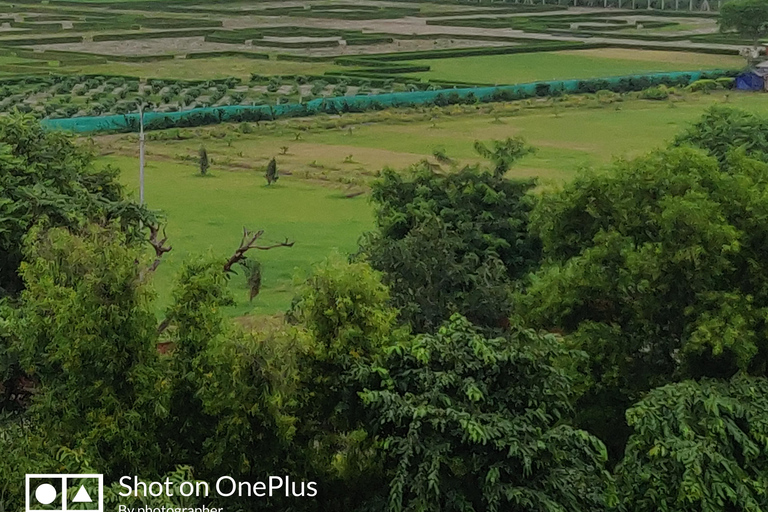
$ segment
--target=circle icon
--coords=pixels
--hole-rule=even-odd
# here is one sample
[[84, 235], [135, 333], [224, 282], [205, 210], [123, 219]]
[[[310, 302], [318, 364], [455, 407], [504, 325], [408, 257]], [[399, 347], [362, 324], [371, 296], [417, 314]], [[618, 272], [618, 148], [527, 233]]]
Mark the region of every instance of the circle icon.
[[56, 498], [57, 493], [53, 485], [49, 484], [43, 484], [36, 488], [35, 495], [37, 501], [44, 505], [48, 505], [52, 503]]

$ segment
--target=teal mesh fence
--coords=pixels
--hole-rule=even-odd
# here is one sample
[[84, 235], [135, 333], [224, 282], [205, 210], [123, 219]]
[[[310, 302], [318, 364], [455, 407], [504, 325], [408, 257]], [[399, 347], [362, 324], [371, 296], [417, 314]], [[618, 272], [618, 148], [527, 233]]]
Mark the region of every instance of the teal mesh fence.
[[[595, 92], [599, 90], [634, 91], [660, 84], [684, 86], [703, 78], [712, 78], [735, 75], [734, 71], [713, 70], [709, 71], [673, 72], [577, 80], [559, 80], [502, 86], [461, 88], [393, 93], [363, 96], [349, 96], [317, 99], [304, 103], [295, 103], [278, 105], [230, 106], [199, 108], [175, 112], [146, 112], [144, 116], [145, 128], [149, 130], [176, 127], [189, 127], [229, 122], [273, 120], [288, 117], [300, 117], [323, 113], [335, 114], [398, 107], [450, 104], [475, 101], [486, 102], [511, 100], [568, 93]], [[126, 114], [91, 117], [78, 117], [62, 119], [46, 119], [41, 122], [48, 129], [69, 131], [77, 133], [120, 132], [139, 131], [139, 114]]]

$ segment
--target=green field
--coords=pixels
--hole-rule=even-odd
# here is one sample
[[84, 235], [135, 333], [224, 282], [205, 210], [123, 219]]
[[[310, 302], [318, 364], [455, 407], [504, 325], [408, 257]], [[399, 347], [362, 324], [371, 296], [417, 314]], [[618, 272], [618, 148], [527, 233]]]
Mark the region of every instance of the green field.
[[[170, 299], [169, 285], [181, 262], [191, 254], [212, 252], [224, 259], [237, 248], [243, 228], [265, 229], [269, 240], [279, 241], [286, 237], [297, 242], [294, 247], [257, 253], [264, 266], [264, 283], [261, 294], [249, 304], [242, 276], [232, 277], [238, 306], [230, 310], [231, 315], [270, 314], [286, 310], [293, 295], [294, 278], [334, 251], [353, 252], [362, 233], [373, 227], [372, 210], [366, 195], [345, 199], [349, 183], [369, 181], [376, 170], [389, 166], [400, 168], [430, 157], [434, 148], [442, 148], [460, 164], [480, 162], [471, 148], [474, 140], [498, 139], [520, 134], [540, 150], [524, 159], [509, 173], [509, 177], [538, 176], [544, 185], [569, 180], [580, 167], [605, 165], [615, 158], [636, 156], [667, 143], [712, 104], [721, 103], [768, 113], [768, 96], [757, 94], [706, 95], [692, 94], [675, 103], [632, 100], [601, 106], [590, 101], [568, 108], [541, 107], [529, 102], [494, 106], [494, 112], [460, 112], [455, 107], [433, 112], [429, 121], [416, 111], [409, 123], [407, 114], [378, 113], [378, 119], [366, 114], [347, 116], [349, 122], [359, 119], [352, 131], [319, 126], [305, 130], [300, 140], [296, 140], [292, 122], [265, 123], [252, 134], [239, 134], [233, 125], [194, 130], [195, 139], [148, 142], [147, 197], [149, 207], [161, 209], [168, 216], [168, 234], [173, 251], [166, 256], [156, 276], [162, 305]], [[135, 136], [97, 137], [97, 143], [115, 154], [102, 159], [122, 169], [125, 184], [135, 193], [137, 186], [137, 160], [135, 156]], [[195, 162], [178, 160], [180, 155], [192, 158], [203, 143], [214, 160], [211, 177], [198, 177]], [[276, 154], [283, 175], [276, 186], [267, 187], [260, 166]], [[278, 155], [282, 146], [290, 148], [285, 156]]]
[[[232, 315], [273, 313], [287, 308], [293, 295], [292, 283], [297, 271], [307, 270], [310, 264], [337, 250], [346, 253], [354, 250], [359, 235], [372, 227], [371, 210], [365, 197], [345, 199], [336, 191], [285, 179], [268, 188], [262, 176], [249, 173], [214, 172], [208, 177], [199, 177], [192, 166], [150, 162], [146, 168], [146, 204], [167, 214], [167, 233], [173, 249], [165, 258], [157, 273], [156, 287], [162, 304], [166, 304], [170, 298], [172, 280], [181, 263], [192, 254], [206, 254], [210, 251], [225, 261], [239, 245], [243, 227], [265, 230], [265, 241], [280, 241], [287, 237], [296, 242], [294, 247], [263, 251], [254, 251], [264, 266], [264, 285], [261, 295], [250, 305], [247, 300], [247, 293], [242, 276], [233, 276], [231, 285], [239, 305], [231, 310]], [[105, 158], [104, 162], [123, 168], [124, 181], [131, 187], [136, 187], [136, 160], [128, 158]]]
[[745, 64], [742, 58], [734, 56], [691, 53], [611, 48], [590, 50], [573, 50], [554, 52], [464, 57], [447, 59], [434, 59], [411, 61], [417, 65], [427, 65], [431, 67], [430, 71], [409, 75], [415, 78], [491, 84], [510, 84], [559, 79], [580, 79], [627, 75], [641, 73], [671, 71], [690, 71], [708, 69], [739, 69]]

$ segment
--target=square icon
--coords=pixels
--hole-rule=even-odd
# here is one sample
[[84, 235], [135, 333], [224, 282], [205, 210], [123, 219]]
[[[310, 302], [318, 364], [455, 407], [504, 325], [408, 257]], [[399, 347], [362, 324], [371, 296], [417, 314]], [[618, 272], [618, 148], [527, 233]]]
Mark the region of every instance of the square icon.
[[26, 487], [25, 512], [66, 512], [72, 510], [86, 510], [94, 512], [103, 512], [103, 474], [26, 474]]

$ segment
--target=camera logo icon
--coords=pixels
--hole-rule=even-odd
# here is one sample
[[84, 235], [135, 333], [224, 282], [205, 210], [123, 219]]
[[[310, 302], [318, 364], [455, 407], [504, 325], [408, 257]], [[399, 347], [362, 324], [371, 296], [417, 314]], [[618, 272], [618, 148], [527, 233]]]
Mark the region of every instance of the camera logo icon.
[[103, 475], [99, 474], [26, 474], [26, 481], [25, 512], [64, 512], [76, 510], [82, 510], [94, 512], [103, 512]]

